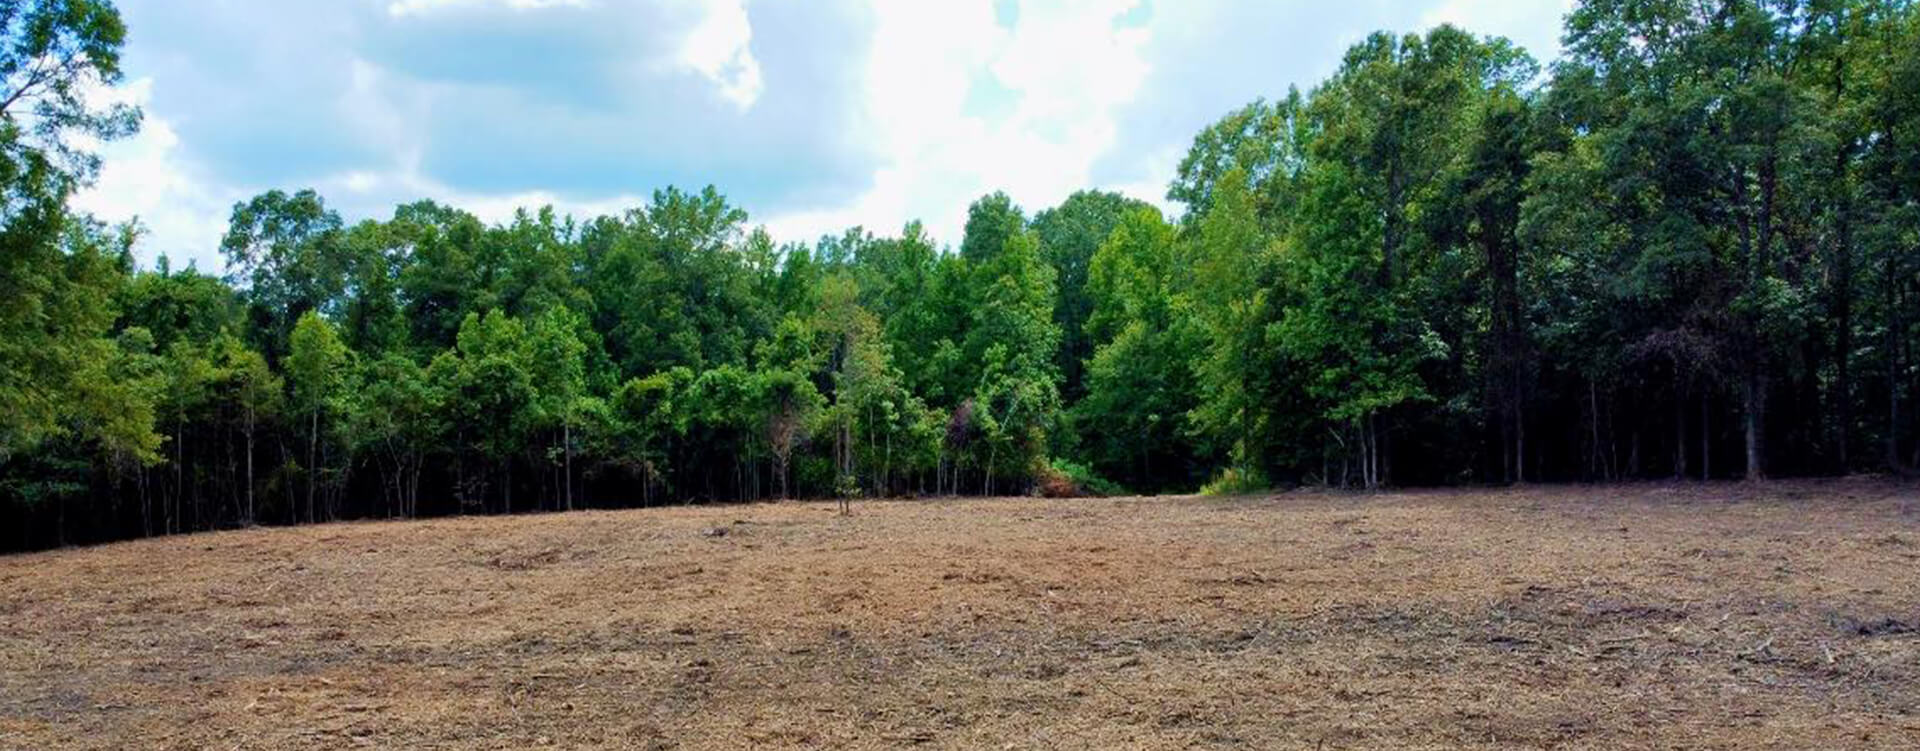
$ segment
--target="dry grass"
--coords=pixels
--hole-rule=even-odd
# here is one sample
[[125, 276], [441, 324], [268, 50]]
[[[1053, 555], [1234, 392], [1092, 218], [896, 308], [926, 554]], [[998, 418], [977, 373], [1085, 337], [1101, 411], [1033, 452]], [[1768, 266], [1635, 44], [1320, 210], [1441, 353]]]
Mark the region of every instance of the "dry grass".
[[0, 558], [0, 748], [736, 748], [740, 747], [1127, 748], [1915, 748], [1920, 736], [1920, 501], [1912, 487], [1857, 480], [1770, 486], [1696, 485], [1418, 492], [1370, 496], [1310, 493], [1239, 499], [1002, 500], [864, 503], [843, 519], [826, 504], [764, 505], [256, 529]]

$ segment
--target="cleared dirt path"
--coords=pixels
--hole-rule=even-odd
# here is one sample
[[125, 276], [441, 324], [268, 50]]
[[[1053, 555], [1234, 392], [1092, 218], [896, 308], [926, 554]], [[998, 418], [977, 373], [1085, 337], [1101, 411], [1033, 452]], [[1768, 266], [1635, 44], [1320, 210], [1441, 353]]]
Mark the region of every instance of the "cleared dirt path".
[[1648, 485], [1352, 495], [1308, 492], [1242, 499], [969, 500], [863, 503], [846, 519], [825, 503], [686, 508], [245, 530], [0, 558], [0, 748], [897, 748], [1920, 748], [1920, 493], [1913, 487], [1859, 480], [1771, 485]]

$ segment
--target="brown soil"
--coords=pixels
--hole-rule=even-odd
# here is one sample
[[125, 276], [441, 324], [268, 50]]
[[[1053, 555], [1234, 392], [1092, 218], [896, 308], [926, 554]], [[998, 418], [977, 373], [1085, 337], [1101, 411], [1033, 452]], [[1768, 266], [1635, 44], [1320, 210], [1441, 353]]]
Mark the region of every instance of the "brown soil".
[[896, 748], [1913, 748], [1920, 744], [1920, 494], [1911, 486], [1852, 480], [1771, 485], [1647, 485], [1359, 495], [1309, 492], [1236, 499], [973, 500], [861, 503], [844, 519], [828, 504], [783, 504], [255, 529], [0, 558], [0, 747], [11, 748]]

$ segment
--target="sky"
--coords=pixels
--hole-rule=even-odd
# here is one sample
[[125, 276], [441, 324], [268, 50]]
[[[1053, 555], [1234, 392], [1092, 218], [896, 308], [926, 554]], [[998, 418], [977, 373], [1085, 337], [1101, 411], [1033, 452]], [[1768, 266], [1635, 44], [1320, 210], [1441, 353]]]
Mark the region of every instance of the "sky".
[[102, 146], [103, 171], [75, 205], [111, 222], [137, 217], [148, 232], [136, 250], [145, 265], [161, 256], [217, 274], [223, 269], [217, 247], [233, 205], [265, 190], [314, 188], [349, 221], [388, 218], [396, 205], [424, 198], [450, 203], [493, 223], [510, 219], [515, 208], [547, 205], [582, 218], [643, 206], [659, 188], [715, 186], [781, 241], [809, 242], [856, 225], [884, 235], [920, 219], [939, 243], [956, 245], [969, 202], [1000, 189], [1032, 213], [1085, 188], [1115, 190], [1165, 206], [1165, 187], [1196, 132], [1234, 107], [1316, 84], [1334, 70], [1344, 49], [1373, 31], [1416, 32], [1444, 22], [1512, 39], [1544, 62], [1557, 55], [1561, 20], [1572, 0], [702, 0], [119, 0], [129, 31], [122, 84], [101, 96], [141, 106], [146, 118], [138, 135]]

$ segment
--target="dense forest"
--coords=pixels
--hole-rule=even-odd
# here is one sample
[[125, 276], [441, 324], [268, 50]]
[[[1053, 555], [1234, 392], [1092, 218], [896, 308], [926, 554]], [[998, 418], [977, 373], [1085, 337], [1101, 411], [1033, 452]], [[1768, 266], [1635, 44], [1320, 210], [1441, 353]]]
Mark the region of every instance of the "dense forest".
[[530, 209], [499, 225], [431, 200], [398, 206], [387, 220], [346, 221], [312, 191], [270, 191], [233, 207], [220, 273], [135, 263], [140, 227], [105, 225], [67, 206], [99, 168], [88, 146], [134, 132], [139, 112], [94, 104], [88, 88], [116, 83], [125, 26], [103, 0], [21, 0], [0, 4], [0, 548], [28, 548], [244, 525], [774, 498], [1249, 489], [1310, 483], [1344, 487], [1913, 472], [1920, 444], [1920, 11], [1898, 0], [1590, 0], [1566, 17], [1563, 59], [1544, 65], [1510, 43], [1445, 25], [1419, 34], [1378, 33], [1351, 47], [1328, 80], [1251, 102], [1199, 132], [1167, 192], [1177, 217], [1136, 199], [1091, 189], [1031, 213], [997, 192], [971, 205], [962, 238], [932, 238], [915, 222], [888, 236], [857, 227], [808, 245], [778, 243], [715, 189], [655, 191], [650, 203], [616, 216], [576, 218]]

